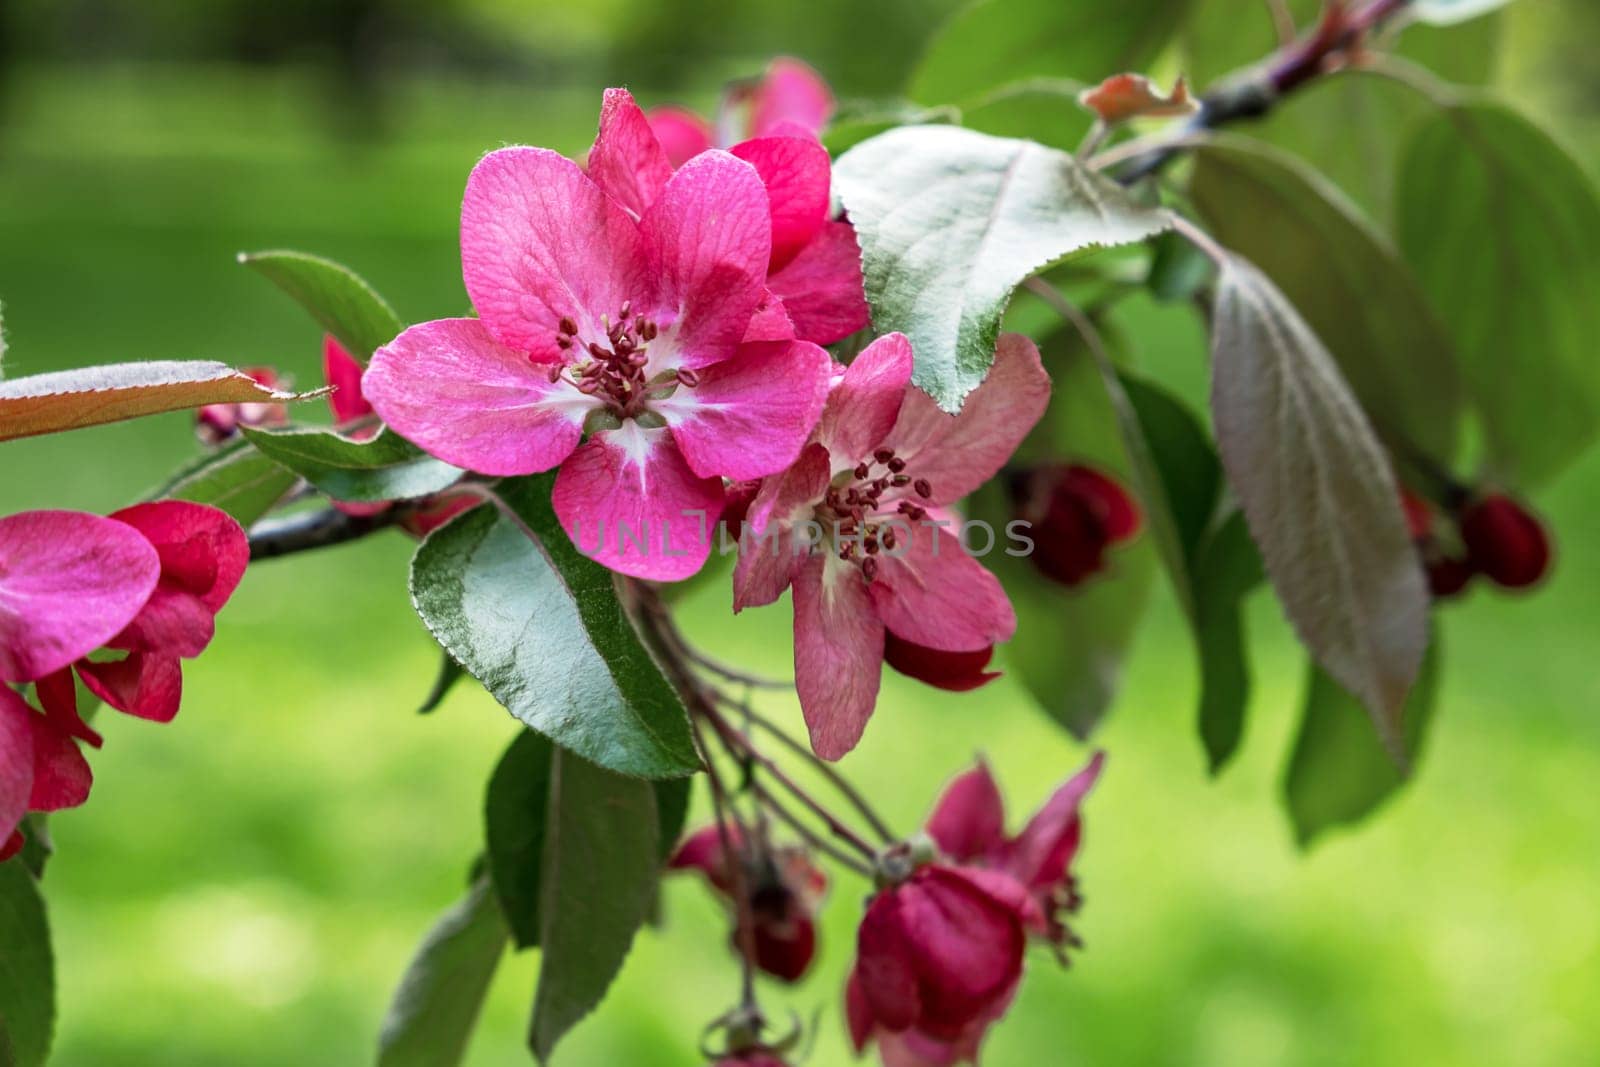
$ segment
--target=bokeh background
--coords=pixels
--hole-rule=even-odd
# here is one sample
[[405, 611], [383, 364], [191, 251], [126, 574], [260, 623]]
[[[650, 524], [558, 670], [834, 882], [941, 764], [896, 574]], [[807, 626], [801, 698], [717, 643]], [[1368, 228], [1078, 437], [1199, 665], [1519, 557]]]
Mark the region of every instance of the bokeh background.
[[[1590, 456], [1541, 499], [1562, 544], [1555, 581], [1532, 597], [1478, 592], [1446, 613], [1447, 679], [1434, 734], [1416, 781], [1371, 822], [1300, 853], [1280, 808], [1280, 772], [1297, 717], [1303, 664], [1270, 598], [1257, 594], [1249, 618], [1257, 681], [1243, 754], [1219, 780], [1208, 779], [1193, 724], [1196, 689], [1188, 638], [1169, 592], [1158, 587], [1115, 710], [1097, 741], [1111, 753], [1107, 775], [1087, 806], [1085, 952], [1064, 972], [1043, 955], [988, 1050], [991, 1064], [1567, 1065], [1600, 1062], [1600, 611], [1600, 456]], [[711, 105], [724, 78], [755, 73], [774, 52], [805, 56], [848, 98], [892, 95], [952, 0], [588, 0], [279, 0], [11, 0], [0, 8], [0, 276], [10, 376], [129, 358], [207, 358], [277, 365], [317, 385], [319, 331], [279, 293], [232, 261], [237, 251], [287, 246], [328, 255], [360, 270], [410, 321], [459, 314], [465, 306], [454, 241], [460, 189], [476, 156], [508, 141], [584, 149], [604, 84], [627, 84], [645, 101]], [[432, 717], [413, 713], [436, 668], [436, 652], [406, 601], [408, 541], [396, 534], [251, 570], [205, 658], [187, 668], [184, 712], [169, 727], [108, 717], [92, 803], [51, 821], [58, 850], [47, 875], [59, 963], [59, 1065], [345, 1065], [370, 1061], [385, 1004], [419, 937], [458, 893], [480, 840], [482, 783], [516, 724], [482, 692], [463, 684]], [[920, 821], [939, 785], [981, 750], [994, 761], [1018, 819], [1087, 757], [1008, 678], [970, 697], [940, 694], [890, 674], [867, 741], [848, 761], [903, 828]], [[686, 880], [665, 890], [665, 926], [642, 934], [612, 995], [556, 1055], [563, 1065], [695, 1064], [694, 1036], [736, 991], [719, 908]], [[128, 502], [195, 450], [187, 418], [176, 416], [0, 447], [0, 513], [47, 505], [109, 510]], [[1500, 19], [1496, 85], [1600, 168], [1600, 74], [1593, 61], [1600, 11], [1590, 0], [1523, 0]], [[864, 886], [843, 878], [832, 890], [822, 963], [798, 989], [770, 991], [769, 1005], [821, 1019], [813, 1064], [845, 1062], [839, 993]], [[687, 625], [721, 655], [781, 675], [790, 655], [786, 604], [726, 622], [729, 590], [711, 582], [687, 600]], [[476, 1065], [519, 1063], [537, 956], [506, 958], [469, 1058]], [[1137, 305], [1121, 318], [1134, 349], [1201, 372], [1201, 336]], [[1258, 0], [1196, 0], [1236, 8], [1240, 27], [1266, 25]]]

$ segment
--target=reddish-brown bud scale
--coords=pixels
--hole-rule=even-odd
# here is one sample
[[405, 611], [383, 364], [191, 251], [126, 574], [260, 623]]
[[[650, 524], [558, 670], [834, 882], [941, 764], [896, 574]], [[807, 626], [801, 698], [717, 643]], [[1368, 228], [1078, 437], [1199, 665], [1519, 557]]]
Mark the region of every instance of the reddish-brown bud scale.
[[1472, 567], [1505, 588], [1527, 588], [1539, 582], [1547, 573], [1551, 558], [1550, 538], [1543, 523], [1517, 502], [1505, 495], [1492, 493], [1484, 496], [1466, 508], [1460, 516], [1460, 529]]

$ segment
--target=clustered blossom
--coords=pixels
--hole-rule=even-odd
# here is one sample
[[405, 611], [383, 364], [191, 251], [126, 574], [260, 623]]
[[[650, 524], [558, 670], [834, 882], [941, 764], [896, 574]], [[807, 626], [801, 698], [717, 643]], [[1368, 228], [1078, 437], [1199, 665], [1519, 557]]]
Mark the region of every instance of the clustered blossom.
[[[0, 857], [11, 855], [24, 843], [17, 827], [26, 813], [76, 806], [87, 798], [92, 778], [78, 743], [99, 747], [102, 738], [78, 716], [73, 670], [88, 689], [115, 709], [163, 723], [176, 714], [181, 696], [181, 660], [199, 655], [213, 638], [215, 616], [236, 588], [248, 560], [248, 543], [240, 526], [218, 509], [180, 501], [159, 501], [126, 508], [107, 517], [62, 511], [28, 512], [0, 519], [0, 683], [0, 726]], [[9, 685], [33, 683], [37, 709]], [[123, 652], [121, 658], [90, 658], [99, 649]]]
[[[724, 151], [702, 152], [669, 175], [656, 168], [659, 185], [634, 187], [633, 210], [604, 182], [548, 149], [517, 147], [486, 155], [469, 178], [462, 211], [462, 274], [479, 318], [443, 320], [413, 326], [376, 353], [363, 382], [367, 398], [386, 423], [442, 460], [489, 475], [521, 475], [557, 468], [552, 505], [571, 536], [590, 556], [621, 573], [663, 581], [695, 574], [710, 554], [710, 529], [724, 505], [724, 480], [746, 480], [780, 472], [794, 461], [825, 400], [830, 359], [816, 344], [796, 339], [765, 285], [775, 230], [767, 190], [754, 166]], [[626, 154], [611, 141], [627, 138], [636, 123], [604, 122], [590, 161], [592, 173], [611, 173], [594, 161]], [[613, 110], [637, 107], [613, 95]]]
[[1015, 615], [999, 581], [962, 547], [953, 530], [958, 524], [949, 506], [992, 478], [1046, 409], [1051, 384], [1032, 342], [1017, 334], [1001, 337], [990, 376], [967, 398], [958, 416], [946, 413], [911, 383], [912, 349], [904, 335], [891, 334], [874, 341], [846, 368], [837, 368], [820, 422], [795, 466], [762, 484], [746, 512], [735, 576], [735, 611], [772, 602], [793, 587], [796, 686], [816, 753], [835, 760], [855, 747], [873, 710], [885, 659], [919, 678], [957, 689], [981, 685], [992, 647], [1014, 634]]
[[1102, 761], [1097, 755], [1085, 769], [1063, 785], [1015, 838], [1005, 836], [1003, 807], [998, 789], [984, 764], [949, 785], [926, 829], [942, 855], [882, 889], [869, 904], [858, 933], [858, 956], [846, 988], [846, 1012], [852, 1042], [859, 1052], [876, 1042], [884, 1062], [892, 1067], [938, 1067], [976, 1060], [985, 1031], [1009, 1008], [1022, 974], [1024, 949], [1030, 936], [1040, 938], [1060, 949], [1075, 942], [1060, 916], [1079, 907], [1071, 867], [1081, 840], [1080, 804], [1099, 774]]

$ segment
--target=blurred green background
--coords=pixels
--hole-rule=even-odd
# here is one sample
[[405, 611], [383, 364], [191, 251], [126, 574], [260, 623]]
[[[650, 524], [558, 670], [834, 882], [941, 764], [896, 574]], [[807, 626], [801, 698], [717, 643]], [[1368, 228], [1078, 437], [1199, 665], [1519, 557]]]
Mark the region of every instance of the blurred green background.
[[[1194, 731], [1195, 680], [1188, 637], [1167, 589], [1159, 588], [1107, 727], [1108, 772], [1088, 805], [1081, 932], [1089, 946], [1065, 972], [1043, 954], [987, 1052], [991, 1064], [1574, 1064], [1600, 1062], [1600, 672], [1596, 672], [1600, 456], [1590, 456], [1540, 501], [1562, 539], [1555, 582], [1531, 598], [1479, 592], [1444, 614], [1448, 682], [1418, 780], [1371, 823], [1299, 854], [1279, 806], [1280, 771], [1297, 719], [1303, 664], [1271, 601], [1258, 594], [1249, 615], [1257, 681], [1243, 757], [1211, 782]], [[952, 0], [809, 0], [804, 4], [679, 0], [205, 3], [12, 0], [0, 14], [0, 289], [8, 341], [7, 376], [133, 358], [209, 358], [276, 365], [318, 385], [318, 330], [279, 293], [232, 262], [236, 251], [285, 246], [326, 254], [363, 272], [410, 321], [459, 314], [465, 306], [454, 239], [460, 188], [477, 155], [504, 142], [533, 142], [579, 153], [590, 139], [602, 85], [627, 83], [648, 103], [676, 99], [708, 107], [722, 78], [753, 73], [776, 51], [804, 55], [848, 97], [892, 94]], [[205, 658], [187, 667], [184, 712], [168, 727], [109, 716], [91, 804], [52, 820], [58, 851], [48, 873], [60, 982], [59, 1065], [344, 1065], [369, 1061], [388, 997], [423, 930], [458, 894], [479, 842], [482, 783], [515, 725], [486, 695], [462, 685], [435, 716], [415, 716], [437, 656], [406, 600], [407, 540], [396, 535], [251, 569]], [[922, 819], [939, 785], [981, 750], [996, 764], [1017, 820], [1087, 757], [1007, 679], [968, 697], [937, 693], [891, 674], [867, 741], [847, 762], [906, 830]], [[695, 1064], [694, 1036], [736, 993], [720, 909], [695, 883], [667, 888], [664, 928], [642, 934], [612, 995], [556, 1055], [558, 1065]], [[117, 508], [195, 450], [187, 418], [173, 417], [0, 447], [0, 514], [33, 507]], [[1502, 20], [1498, 87], [1546, 119], [1600, 170], [1593, 0], [1526, 0]], [[798, 989], [770, 990], [769, 1007], [821, 1018], [814, 1064], [844, 1062], [839, 990], [865, 885], [843, 878], [829, 900], [822, 962]], [[686, 603], [687, 626], [720, 656], [782, 675], [790, 653], [785, 603], [726, 624], [729, 590], [708, 582]], [[519, 1063], [537, 958], [527, 953], [504, 962], [469, 1062]], [[1124, 315], [1137, 352], [1200, 376], [1200, 335], [1160, 315]], [[1241, 24], [1265, 25], [1257, 0], [1197, 0], [1236, 7]]]

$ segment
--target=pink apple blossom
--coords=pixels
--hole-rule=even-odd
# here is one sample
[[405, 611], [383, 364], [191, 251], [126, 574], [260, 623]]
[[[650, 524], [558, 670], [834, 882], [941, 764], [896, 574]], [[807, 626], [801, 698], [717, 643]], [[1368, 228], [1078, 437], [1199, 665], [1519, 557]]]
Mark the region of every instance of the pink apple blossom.
[[846, 1015], [852, 1042], [859, 1053], [875, 1041], [887, 1067], [937, 1067], [975, 1060], [985, 1030], [1006, 1012], [1021, 978], [1027, 930], [1040, 922], [1036, 907], [1021, 885], [999, 872], [934, 864], [919, 867], [906, 880], [880, 891], [869, 904], [858, 931], [858, 956], [846, 987]]
[[1103, 753], [1097, 753], [1088, 764], [1055, 792], [1014, 838], [1005, 835], [1004, 808], [999, 790], [985, 762], [955, 779], [944, 791], [926, 828], [945, 856], [954, 861], [1005, 873], [1024, 886], [1036, 901], [1046, 922], [1040, 931], [1060, 949], [1076, 943], [1061, 917], [1077, 909], [1079, 901], [1071, 868], [1081, 842], [1082, 822], [1079, 810], [1082, 801], [1097, 780], [1104, 762]]
[[[784, 474], [766, 479], [746, 514], [735, 576], [735, 610], [770, 603], [793, 586], [796, 684], [814, 750], [824, 758], [838, 759], [856, 745], [873, 710], [886, 652], [920, 676], [955, 689], [983, 683], [989, 649], [1015, 632], [1015, 616], [999, 581], [961, 548], [945, 509], [992, 477], [1042, 415], [1051, 386], [1033, 343], [1017, 334], [1001, 337], [990, 377], [968, 397], [959, 415], [948, 415], [911, 383], [912, 351], [903, 334], [879, 338], [836, 377], [816, 432], [797, 463]], [[931, 664], [949, 653], [957, 656], [951, 667], [934, 669]]]
[[[863, 289], [859, 248], [851, 224], [833, 218], [830, 206], [831, 165], [828, 154], [811, 131], [788, 119], [771, 118], [789, 112], [775, 103], [765, 108], [769, 119], [751, 138], [732, 145], [728, 151], [755, 167], [767, 190], [773, 230], [766, 279], [770, 302], [753, 325], [750, 340], [792, 336], [819, 344], [831, 344], [868, 325], [868, 310]], [[686, 160], [676, 159], [658, 136], [659, 125], [649, 121], [626, 90], [607, 90], [598, 135], [587, 160], [590, 177], [633, 214], [640, 217], [660, 193], [674, 168]]]
[[674, 173], [637, 219], [572, 162], [545, 149], [518, 147], [495, 151], [479, 162], [468, 182], [462, 210], [463, 279], [480, 318], [440, 320], [413, 326], [376, 353], [362, 383], [368, 400], [389, 426], [440, 459], [488, 475], [523, 475], [558, 468], [552, 499], [557, 514], [582, 551], [618, 572], [658, 580], [682, 579], [699, 570], [710, 552], [710, 528], [723, 508], [723, 478], [742, 480], [771, 474], [792, 464], [825, 399], [829, 361], [820, 347], [790, 339], [745, 342], [751, 321], [763, 303], [772, 227], [764, 186], [752, 166], [724, 152], [706, 152]]
[[215, 508], [183, 501], [166, 500], [134, 505], [109, 517], [140, 534], [159, 556], [159, 581], [141, 610], [122, 630], [103, 642], [109, 648], [127, 652], [117, 660], [79, 659], [76, 668], [85, 685], [109, 705], [127, 713], [158, 722], [170, 721], [177, 713], [181, 697], [181, 659], [197, 657], [212, 641], [216, 616], [241, 581], [250, 555], [246, 534], [230, 516]]

